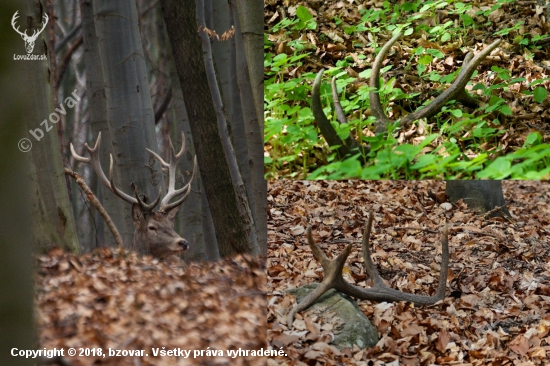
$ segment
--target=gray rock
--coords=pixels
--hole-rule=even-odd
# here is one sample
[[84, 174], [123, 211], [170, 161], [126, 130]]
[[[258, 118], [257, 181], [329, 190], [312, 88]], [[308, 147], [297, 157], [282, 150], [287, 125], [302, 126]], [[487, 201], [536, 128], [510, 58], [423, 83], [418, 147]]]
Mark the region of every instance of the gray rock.
[[[320, 323], [330, 323], [334, 325], [333, 330], [334, 338], [331, 343], [340, 349], [346, 348], [352, 348], [354, 344], [361, 348], [373, 347], [378, 341], [378, 332], [361, 310], [355, 301], [348, 296], [331, 289], [325, 293], [311, 306], [301, 313], [307, 316], [317, 316]], [[306, 296], [318, 286], [317, 282], [286, 291], [293, 295], [299, 301]]]

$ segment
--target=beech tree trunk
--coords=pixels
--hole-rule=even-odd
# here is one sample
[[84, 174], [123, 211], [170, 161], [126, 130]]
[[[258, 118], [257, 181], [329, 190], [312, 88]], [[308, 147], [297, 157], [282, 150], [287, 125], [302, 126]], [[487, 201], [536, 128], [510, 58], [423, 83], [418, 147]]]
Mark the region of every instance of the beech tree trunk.
[[[60, 123], [63, 113], [55, 110], [55, 108], [66, 110], [74, 107], [79, 101], [70, 94], [59, 100], [59, 105], [54, 106], [53, 100], [52, 75], [48, 69], [48, 61], [25, 61], [21, 67], [26, 67], [26, 78], [23, 78], [27, 93], [26, 97], [31, 101], [26, 126], [29, 132], [25, 135], [32, 143], [32, 149], [28, 153], [32, 160], [31, 169], [31, 178], [33, 186], [33, 217], [37, 224], [33, 241], [45, 252], [55, 246], [61, 247], [66, 250], [76, 252], [80, 251], [71, 204], [69, 199], [56, 124]], [[34, 30], [40, 30], [44, 19], [36, 0], [26, 0], [27, 9], [19, 11], [20, 16], [19, 21], [30, 20], [30, 25], [23, 24], [31, 35]], [[45, 43], [42, 38], [43, 34], [35, 42], [33, 54], [40, 55], [46, 54]], [[25, 52], [22, 44], [17, 53]], [[65, 102], [65, 98], [73, 100], [69, 103]]]
[[[80, 0], [80, 4], [82, 20], [82, 33], [84, 45], [84, 57], [86, 77], [86, 92], [88, 97], [89, 105], [90, 124], [92, 135], [92, 141], [87, 143], [93, 144], [99, 133], [102, 132], [102, 145], [99, 153], [100, 161], [106, 172], [110, 163], [109, 155], [112, 151], [112, 147], [107, 117], [107, 111], [104, 81], [93, 14], [93, 0]], [[124, 227], [124, 212], [129, 208], [126, 204], [113, 194], [97, 178], [90, 167], [88, 167], [92, 172], [93, 179], [98, 183], [95, 191], [103, 206], [115, 224], [118, 229]], [[101, 237], [104, 239], [98, 244], [108, 246], [115, 246], [115, 241], [107, 225], [103, 225], [102, 219], [96, 220], [99, 230], [103, 230]], [[86, 155], [85, 149], [81, 155]]]
[[455, 181], [447, 181], [446, 186], [446, 193], [450, 201], [454, 202], [462, 198], [468, 206], [483, 213], [490, 211], [496, 207], [503, 206], [502, 210], [491, 214], [491, 216], [502, 216], [504, 212], [504, 215], [511, 216], [506, 206], [502, 189], [502, 182], [499, 180], [459, 180]]
[[201, 175], [215, 227], [221, 257], [238, 252], [256, 253], [260, 250], [248, 241], [249, 229], [254, 223], [248, 222], [240, 208], [243, 204], [243, 197], [238, 195], [232, 184], [232, 179], [222, 145], [212, 96], [208, 86], [200, 37], [197, 31], [196, 8], [195, 0], [176, 1], [170, 0], [161, 0], [163, 14], [171, 44], [187, 111], [189, 117]]
[[[112, 1], [108, 0], [93, 0], [94, 19], [96, 24], [96, 32], [104, 79], [108, 122], [112, 146], [101, 146], [113, 152], [115, 182], [120, 189], [131, 195], [131, 182], [136, 184], [140, 194], [145, 194], [151, 202], [158, 196], [158, 185], [163, 186], [163, 178], [160, 164], [147, 152], [146, 147], [158, 153], [158, 146], [156, 140], [154, 114], [150, 93], [141, 38], [138, 27], [138, 15], [135, 1], [131, 0]], [[131, 208], [129, 204], [124, 204], [125, 225], [118, 228], [127, 245], [131, 242], [134, 232], [134, 225], [131, 216]]]

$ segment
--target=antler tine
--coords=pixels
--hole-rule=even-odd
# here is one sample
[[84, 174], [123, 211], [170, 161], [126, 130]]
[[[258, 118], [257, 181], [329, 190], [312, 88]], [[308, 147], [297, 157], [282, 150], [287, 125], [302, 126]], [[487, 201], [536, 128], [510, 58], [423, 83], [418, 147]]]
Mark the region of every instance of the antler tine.
[[336, 77], [333, 77], [331, 81], [331, 86], [334, 105], [335, 113], [336, 111], [337, 120], [342, 124], [348, 123], [344, 112], [339, 100], [339, 98], [336, 85]]
[[131, 185], [134, 191], [135, 196], [137, 200], [137, 203], [142, 207], [143, 211], [144, 211], [148, 212], [153, 210], [160, 200], [162, 194], [162, 190], [159, 186], [159, 193], [157, 197], [154, 202], [150, 204], [145, 204], [147, 203], [143, 202], [139, 196], [137, 185], [132, 182]]
[[328, 258], [312, 237], [311, 230], [311, 226], [308, 226], [307, 233], [308, 243], [315, 257], [322, 265], [324, 272], [324, 277], [322, 282], [317, 286], [318, 287], [301, 300], [291, 311], [287, 317], [287, 323], [288, 327], [291, 327], [296, 313], [305, 309], [315, 302], [319, 297], [332, 288], [339, 289], [345, 282], [342, 277], [342, 271], [347, 258], [351, 251], [353, 243], [348, 244], [342, 253], [332, 260]]
[[324, 70], [320, 70], [315, 79], [312, 88], [312, 111], [321, 133], [325, 138], [329, 146], [338, 146], [337, 151], [339, 157], [342, 158], [347, 155], [349, 151], [330, 123], [330, 122], [324, 113], [321, 103], [320, 94], [320, 88], [322, 77]]
[[[196, 175], [197, 167], [197, 160], [195, 155], [193, 172], [190, 180], [186, 185], [179, 189], [175, 189], [177, 164], [181, 157], [182, 157], [185, 150], [185, 136], [182, 130], [181, 136], [182, 142], [180, 150], [176, 155], [173, 143], [169, 137], [170, 153], [170, 158], [168, 163], [152, 150], [147, 149], [164, 167], [168, 168], [169, 179], [167, 192], [161, 202], [161, 205], [159, 211], [166, 212], [175, 207], [180, 205], [189, 196], [191, 189], [191, 185]], [[185, 195], [173, 203], [169, 203], [172, 199], [181, 195], [181, 194]]]
[[463, 64], [462, 68], [456, 80], [452, 83], [450, 87], [429, 103], [429, 104], [413, 113], [410, 114], [403, 118], [400, 123], [402, 126], [407, 127], [413, 122], [419, 119], [428, 117], [438, 112], [442, 107], [446, 103], [450, 100], [455, 98], [460, 94], [464, 92], [464, 89], [473, 73], [484, 58], [490, 53], [500, 44], [501, 40], [500, 39], [495, 41], [478, 54], [470, 61]]
[[[183, 154], [185, 150], [186, 144], [185, 136], [183, 130], [181, 133], [181, 139], [182, 139], [180, 151], [175, 155], [175, 158], [179, 160]], [[172, 144], [170, 137], [169, 139], [170, 145], [172, 149], [172, 151], [175, 151]]]
[[[191, 192], [192, 184], [196, 176], [196, 173], [198, 169], [198, 165], [196, 155], [194, 161], [194, 166], [192, 175], [190, 179], [187, 184], [178, 190], [174, 190], [171, 196], [166, 195], [163, 199], [159, 211], [166, 212], [182, 204], [187, 198]], [[185, 194], [181, 198], [176, 201], [169, 203], [170, 199], [178, 196], [183, 193]]]
[[365, 225], [365, 229], [363, 234], [362, 247], [364, 262], [364, 267], [365, 271], [369, 277], [373, 282], [373, 286], [379, 283], [383, 283], [383, 282], [373, 261], [371, 255], [370, 246], [369, 242], [373, 219], [373, 212], [372, 208], [369, 212], [368, 223]]
[[387, 124], [394, 122], [388, 118], [381, 104], [379, 95], [380, 83], [380, 71], [382, 63], [393, 45], [403, 34], [399, 32], [392, 37], [382, 48], [376, 58], [372, 66], [372, 70], [370, 80], [371, 91], [369, 93], [369, 100], [372, 113], [376, 118], [376, 132], [379, 133], [385, 131]]
[[134, 198], [118, 190], [114, 184], [113, 177], [113, 159], [111, 154], [110, 159], [110, 167], [109, 171], [110, 175], [110, 179], [108, 179], [102, 169], [99, 157], [99, 149], [101, 142], [101, 132], [99, 132], [98, 136], [93, 148], [92, 148], [85, 142], [85, 147], [90, 157], [81, 156], [77, 154], [72, 143], [70, 143], [70, 149], [73, 156], [77, 161], [91, 165], [103, 184], [112, 192], [124, 200], [130, 203], [137, 203]]
[[168, 140], [170, 147], [169, 151], [170, 157], [168, 163], [158, 154], [152, 150], [147, 149], [160, 163], [163, 167], [168, 168], [168, 191], [162, 200], [160, 207], [161, 211], [168, 211], [168, 207], [172, 208], [176, 206], [167, 205], [171, 199], [178, 196], [183, 193], [187, 186], [184, 187], [176, 191], [176, 171], [178, 163], [183, 154], [185, 150], [185, 135], [182, 130], [181, 135], [181, 149], [177, 154], [172, 143], [172, 139], [168, 136]]

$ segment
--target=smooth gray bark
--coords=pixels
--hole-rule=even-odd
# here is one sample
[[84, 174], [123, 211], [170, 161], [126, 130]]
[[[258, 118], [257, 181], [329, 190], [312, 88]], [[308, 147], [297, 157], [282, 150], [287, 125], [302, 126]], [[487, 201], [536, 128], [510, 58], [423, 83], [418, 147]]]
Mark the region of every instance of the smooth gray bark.
[[[48, 61], [25, 61], [24, 66], [26, 70], [25, 85], [27, 89], [27, 97], [30, 101], [30, 108], [26, 125], [29, 138], [33, 145], [29, 154], [32, 160], [31, 171], [31, 179], [33, 186], [33, 216], [36, 223], [34, 241], [41, 251], [47, 251], [56, 245], [68, 251], [76, 252], [80, 251], [72, 209], [67, 190], [67, 182], [63, 169], [60, 147], [55, 121], [60, 124], [62, 112], [54, 110], [52, 93], [51, 76], [48, 70]], [[32, 20], [28, 27], [29, 35], [35, 29], [40, 30], [43, 19], [43, 13], [39, 13], [34, 0], [27, 0], [27, 9], [19, 12], [20, 16], [19, 20], [24, 19]], [[54, 107], [60, 110], [66, 110], [78, 103], [78, 99], [69, 94], [60, 99], [60, 105]], [[37, 55], [46, 54], [44, 43], [40, 37], [35, 44], [33, 53]], [[24, 28], [28, 24], [22, 24]]]
[[[107, 114], [105, 91], [105, 87], [94, 21], [92, 0], [80, 0], [80, 4], [82, 20], [82, 33], [84, 44], [84, 60], [86, 68], [86, 91], [88, 99], [88, 107], [90, 119], [90, 125], [92, 134], [91, 139], [88, 143], [92, 145], [101, 131], [102, 135], [102, 145], [99, 155], [102, 166], [106, 173], [109, 168], [109, 154], [112, 153]], [[122, 228], [124, 224], [124, 213], [129, 207], [99, 182], [95, 191], [103, 206], [117, 227]], [[96, 215], [99, 229], [103, 230], [102, 236], [103, 242], [99, 243], [100, 246], [115, 246], [115, 241], [108, 227], [104, 225], [100, 218]], [[82, 155], [86, 155], [85, 150], [81, 148]], [[96, 176], [95, 181], [98, 181]]]
[[[163, 185], [162, 173], [158, 162], [147, 152], [146, 147], [158, 153], [154, 127], [154, 113], [151, 101], [142, 45], [138, 27], [138, 16], [135, 1], [131, 0], [110, 1], [106, 0], [93, 0], [95, 22], [104, 80], [108, 122], [115, 166], [115, 183], [126, 193], [131, 194], [130, 183], [136, 183], [140, 193], [145, 194], [150, 202], [157, 197], [159, 184]], [[134, 232], [134, 226], [131, 216], [130, 204], [126, 204], [124, 211], [125, 223], [119, 230], [126, 244], [130, 243]]]
[[495, 212], [490, 216], [502, 216], [502, 213], [511, 216], [507, 208], [506, 209], [502, 188], [502, 182], [499, 180], [461, 180], [457, 181], [447, 181], [446, 186], [446, 193], [450, 201], [455, 202], [461, 198], [470, 208], [484, 213], [489, 211], [498, 206], [504, 206], [501, 212]]
[[[216, 118], [218, 127], [218, 131], [226, 162], [229, 168], [231, 179], [237, 200], [237, 210], [247, 236], [249, 245], [252, 253], [256, 254], [260, 253], [256, 228], [252, 211], [252, 204], [250, 198], [247, 194], [243, 179], [237, 161], [237, 157], [231, 140], [229, 134], [228, 125], [220, 88], [214, 65], [209, 36], [204, 32], [200, 32], [201, 41], [203, 52], [204, 62], [208, 85], [216, 114]], [[197, 0], [197, 23], [201, 26], [205, 27], [204, 16], [204, 4], [202, 0]]]
[[[235, 24], [236, 34], [235, 32], [236, 62], [236, 73], [243, 117], [243, 123], [245, 131], [247, 150], [246, 162], [249, 166], [250, 176], [250, 183], [246, 181], [248, 192], [249, 184], [252, 188], [254, 199], [253, 212], [255, 220], [259, 243], [262, 253], [267, 254], [267, 182], [264, 178], [263, 133], [263, 128], [260, 128], [259, 120], [263, 120], [263, 116], [258, 116], [254, 107], [254, 97], [248, 71], [248, 66], [241, 34], [241, 28], [238, 19], [234, 16], [236, 7], [232, 6], [231, 11]], [[238, 158], [239, 162], [241, 158], [239, 154]]]
[[263, 2], [255, 0], [236, 0], [239, 22], [246, 56], [256, 111], [258, 118], [258, 124], [263, 136], [263, 113], [264, 109], [263, 105], [264, 101], [263, 76], [264, 76], [263, 65], [263, 21]]
[[245, 187], [251, 211], [254, 218], [256, 233], [262, 252], [266, 252], [266, 202], [267, 190], [266, 182], [263, 177], [263, 140], [259, 132], [258, 124], [246, 58], [238, 21], [236, 5], [223, 0], [206, 0], [205, 5], [205, 14], [208, 21], [207, 26], [220, 34], [234, 26], [235, 34], [227, 40], [221, 41], [214, 37], [211, 37], [212, 54], [223, 100], [223, 105], [226, 111], [231, 140], [234, 148], [238, 165]]

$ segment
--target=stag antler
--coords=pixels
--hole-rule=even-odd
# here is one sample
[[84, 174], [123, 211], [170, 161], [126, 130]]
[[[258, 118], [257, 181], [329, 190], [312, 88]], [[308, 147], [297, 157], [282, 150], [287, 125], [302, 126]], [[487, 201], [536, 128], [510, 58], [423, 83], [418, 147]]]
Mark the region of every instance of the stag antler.
[[315, 302], [319, 297], [331, 288], [359, 299], [379, 301], [409, 301], [419, 305], [428, 305], [444, 299], [449, 261], [448, 236], [447, 224], [444, 226], [441, 239], [442, 245], [442, 255], [439, 282], [435, 295], [431, 296], [418, 295], [406, 293], [393, 289], [384, 283], [377, 270], [371, 257], [369, 241], [373, 218], [373, 213], [371, 209], [364, 232], [362, 244], [365, 271], [373, 282], [371, 287], [366, 289], [347, 283], [342, 276], [342, 270], [352, 248], [353, 243], [348, 244], [342, 253], [332, 260], [327, 257], [314, 240], [311, 233], [311, 225], [307, 230], [308, 243], [315, 257], [322, 265], [324, 272], [323, 281], [317, 287], [292, 309], [287, 318], [287, 324], [291, 328], [296, 313], [305, 309]]
[[[401, 119], [399, 123], [403, 127], [408, 127], [416, 120], [430, 117], [438, 113], [445, 104], [452, 99], [456, 99], [467, 105], [476, 104], [474, 100], [464, 89], [474, 71], [484, 58], [498, 46], [501, 40], [497, 40], [473, 57], [472, 53], [467, 54], [457, 78], [451, 86], [427, 105]], [[312, 110], [322, 134], [330, 146], [341, 146], [337, 151], [340, 158], [349, 154], [359, 146], [356, 141], [341, 140], [327, 118], [323, 111], [320, 98], [320, 85], [324, 70], [320, 70], [314, 82], [312, 90]], [[369, 84], [371, 88], [369, 95], [371, 110], [376, 119], [376, 134], [382, 133], [386, 131], [388, 124], [396, 122], [388, 118], [381, 104], [379, 96], [380, 80], [380, 70], [384, 59], [395, 42], [401, 37], [403, 33], [397, 33], [381, 49], [372, 66], [372, 71]], [[337, 118], [340, 123], [347, 123], [345, 116], [340, 106], [334, 80], [332, 84], [333, 97]]]
[[[139, 204], [145, 212], [153, 210], [160, 200], [162, 193], [159, 187], [159, 194], [155, 200], [150, 204], [145, 203], [139, 196], [137, 186], [132, 182], [135, 198], [119, 190], [114, 183], [113, 174], [113, 158], [111, 153], [110, 157], [109, 180], [106, 176], [102, 169], [98, 154], [99, 148], [101, 141], [101, 131], [93, 148], [90, 148], [86, 142], [85, 147], [91, 157], [84, 157], [77, 154], [71, 142], [70, 146], [71, 152], [76, 160], [91, 165], [103, 184], [113, 193], [127, 202], [133, 204]], [[170, 164], [168, 164], [157, 154], [151, 150], [147, 149], [154, 157], [158, 159], [163, 166], [169, 168], [169, 187], [167, 193], [161, 202], [160, 212], [166, 212], [175, 207], [180, 205], [186, 199], [190, 192], [192, 182], [196, 176], [197, 164], [196, 155], [194, 161], [194, 169], [190, 180], [182, 189], [175, 190], [175, 178], [177, 162], [181, 157], [185, 149], [185, 136], [182, 131], [182, 146], [180, 152], [176, 155], [171, 141], [169, 138], [170, 148]], [[169, 201], [187, 191], [183, 197], [175, 202], [168, 204]]]
[[[177, 164], [185, 150], [185, 137], [182, 130], [182, 143], [180, 151], [176, 154], [171, 140], [169, 137], [170, 153], [169, 163], [166, 163], [158, 154], [151, 150], [147, 149], [161, 164], [164, 167], [168, 168], [169, 174], [168, 192], [162, 200], [159, 212], [166, 212], [179, 205], [185, 200], [190, 193], [191, 189], [191, 184], [195, 177], [197, 169], [197, 160], [195, 155], [194, 162], [194, 169], [191, 178], [187, 184], [181, 188], [176, 190], [175, 188], [176, 176], [176, 168]], [[186, 193], [177, 201], [169, 203], [170, 200], [184, 193]]]

